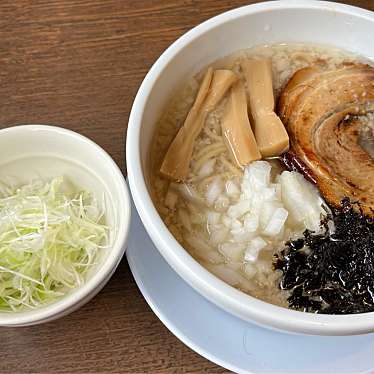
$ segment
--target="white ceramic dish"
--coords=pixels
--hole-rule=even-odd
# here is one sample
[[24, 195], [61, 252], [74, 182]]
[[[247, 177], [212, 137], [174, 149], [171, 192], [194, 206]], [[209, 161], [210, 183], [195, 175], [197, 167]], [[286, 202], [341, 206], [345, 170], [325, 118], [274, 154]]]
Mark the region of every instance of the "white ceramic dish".
[[97, 264], [88, 274], [86, 283], [55, 302], [39, 308], [15, 313], [5, 312], [0, 312], [0, 326], [23, 326], [47, 322], [65, 315], [79, 308], [99, 292], [112, 275], [122, 257], [126, 247], [130, 221], [130, 206], [128, 190], [123, 176], [119, 168], [107, 153], [95, 143], [87, 138], [72, 131], [57, 127], [40, 125], [23, 125], [0, 130], [0, 180], [24, 184], [35, 178], [47, 180], [62, 175], [75, 184], [79, 188], [90, 190], [98, 197], [105, 196], [106, 214], [106, 221], [112, 229], [112, 247], [102, 251]]
[[361, 334], [374, 331], [374, 313], [340, 316], [310, 314], [294, 311], [268, 304], [247, 295], [229, 286], [211, 274], [195, 261], [176, 241], [162, 221], [155, 208], [150, 197], [147, 185], [147, 159], [154, 129], [157, 120], [175, 88], [184, 80], [200, 70], [204, 66], [217, 59], [238, 50], [261, 44], [289, 42], [319, 43], [345, 49], [370, 58], [374, 56], [374, 45], [371, 40], [374, 30], [374, 13], [361, 9], [336, 3], [313, 1], [289, 1], [285, 0], [262, 3], [239, 8], [206, 21], [183, 36], [165, 51], [153, 66], [142, 83], [134, 102], [130, 117], [127, 138], [127, 153], [128, 175], [131, 191], [138, 211], [147, 231], [160, 252], [176, 272], [194, 288], [211, 301], [227, 311], [245, 320], [276, 329], [300, 333], [327, 335], [338, 335]]
[[136, 212], [133, 212], [128, 248], [126, 254], [132, 272], [139, 288], [152, 309], [169, 330], [188, 346], [204, 357], [229, 370], [240, 373], [295, 373], [299, 374], [306, 373], [320, 374], [335, 373], [374, 373], [374, 365], [372, 354], [374, 347], [374, 334], [351, 336], [305, 336], [272, 331], [247, 322], [230, 314], [215, 306], [195, 291], [175, 273], [162, 257], [149, 238]]

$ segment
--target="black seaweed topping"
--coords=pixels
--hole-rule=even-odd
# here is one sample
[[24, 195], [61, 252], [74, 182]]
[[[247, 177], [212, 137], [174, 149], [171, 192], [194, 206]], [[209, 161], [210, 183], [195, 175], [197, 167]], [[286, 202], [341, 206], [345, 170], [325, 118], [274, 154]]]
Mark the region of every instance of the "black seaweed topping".
[[[290, 290], [288, 301], [291, 308], [310, 312], [332, 314], [347, 314], [369, 312], [374, 311], [374, 220], [353, 209], [352, 205], [348, 199], [343, 199], [341, 209], [333, 209], [332, 215], [327, 217], [322, 223], [325, 229], [323, 234], [316, 234], [307, 230], [303, 233], [303, 238], [286, 243], [286, 248], [274, 256], [274, 269], [280, 269], [283, 273], [279, 285], [282, 290]], [[330, 235], [329, 227], [333, 221], [335, 228], [334, 233]]]

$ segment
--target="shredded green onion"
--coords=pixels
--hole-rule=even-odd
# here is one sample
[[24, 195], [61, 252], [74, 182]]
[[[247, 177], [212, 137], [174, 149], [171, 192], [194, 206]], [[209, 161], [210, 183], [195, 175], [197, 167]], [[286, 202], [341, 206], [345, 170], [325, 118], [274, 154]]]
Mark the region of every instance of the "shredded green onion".
[[109, 228], [103, 224], [104, 216], [104, 209], [100, 210], [97, 201], [89, 191], [65, 193], [63, 177], [58, 177], [47, 183], [38, 180], [19, 188], [12, 188], [0, 182], [0, 311], [18, 311], [26, 308], [33, 309], [60, 298], [72, 289], [77, 287], [84, 283], [87, 272], [95, 263], [99, 251], [108, 246], [109, 240]]

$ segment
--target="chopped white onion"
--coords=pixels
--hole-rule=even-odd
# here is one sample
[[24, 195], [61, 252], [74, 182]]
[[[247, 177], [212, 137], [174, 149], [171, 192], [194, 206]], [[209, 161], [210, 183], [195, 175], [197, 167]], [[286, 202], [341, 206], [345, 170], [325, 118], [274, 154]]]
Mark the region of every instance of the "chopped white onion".
[[222, 218], [222, 222], [227, 228], [231, 228], [232, 223], [232, 219], [230, 217], [224, 216]]
[[269, 162], [263, 161], [255, 161], [250, 166], [245, 169], [244, 177], [244, 181], [248, 181], [253, 190], [260, 191], [268, 186], [270, 182], [270, 178], [271, 166]]
[[237, 198], [240, 194], [240, 190], [236, 183], [234, 181], [230, 180], [228, 181], [227, 181], [225, 186], [226, 190], [227, 197], [228, 196], [232, 198]]
[[212, 206], [216, 200], [221, 194], [223, 190], [223, 187], [222, 182], [220, 178], [216, 178], [208, 185], [205, 197], [209, 206]]
[[230, 206], [227, 212], [230, 217], [234, 219], [241, 217], [241, 216], [250, 211], [251, 205], [251, 201], [249, 200], [241, 200], [243, 201], [239, 201], [237, 204]]
[[[237, 178], [224, 182], [222, 177], [215, 177], [208, 185], [204, 195], [188, 185], [179, 186], [180, 192], [186, 197], [188, 210], [180, 207], [178, 219], [186, 229], [184, 240], [194, 249], [196, 254], [213, 273], [230, 284], [245, 290], [253, 290], [256, 285], [269, 282], [268, 278], [271, 271], [271, 262], [268, 258], [270, 254], [259, 255], [264, 251], [268, 251], [283, 247], [284, 242], [296, 234], [300, 234], [307, 228], [313, 230], [319, 229], [321, 215], [326, 214], [322, 207], [323, 201], [315, 188], [298, 173], [285, 171], [276, 178], [271, 179], [271, 164], [266, 161], [255, 161], [245, 168], [243, 177], [239, 186]], [[214, 164], [210, 160], [201, 167], [200, 174], [210, 173]], [[174, 205], [173, 197], [169, 197], [170, 207]], [[256, 278], [256, 284], [249, 279]]]
[[246, 230], [250, 232], [254, 232], [258, 229], [259, 223], [259, 217], [251, 213], [249, 213], [245, 215], [244, 220], [244, 226]]
[[211, 231], [209, 240], [212, 245], [216, 246], [226, 240], [229, 232], [228, 228], [224, 227], [222, 228], [215, 229]]
[[294, 223], [303, 225], [308, 229], [316, 232], [320, 231], [320, 226], [321, 214], [323, 214], [322, 204], [322, 200], [319, 196], [317, 191], [305, 179], [301, 174], [294, 172], [290, 172], [284, 171], [279, 178], [282, 188], [282, 200], [286, 209], [288, 210], [291, 219]]
[[244, 256], [244, 260], [250, 262], [255, 262], [257, 259], [258, 255], [261, 250], [267, 246], [267, 242], [263, 239], [260, 237], [256, 237], [251, 240], [245, 252]]
[[281, 208], [276, 208], [272, 216], [268, 222], [266, 228], [263, 230], [263, 234], [269, 236], [275, 236], [281, 232], [282, 228], [283, 228], [288, 216], [288, 212], [286, 209], [279, 207]]
[[271, 202], [265, 202], [262, 207], [262, 209], [260, 213], [259, 220], [261, 229], [264, 230], [268, 224], [275, 212], [277, 208], [281, 207], [283, 205], [279, 202], [275, 202], [277, 203]]
[[246, 276], [250, 279], [254, 277], [257, 272], [257, 269], [255, 265], [251, 263], [246, 263], [244, 266], [244, 271]]
[[244, 245], [243, 245], [236, 243], [224, 243], [218, 246], [219, 250], [224, 256], [232, 261], [238, 261], [242, 259], [244, 249]]
[[233, 230], [237, 229], [241, 229], [243, 225], [242, 222], [237, 219], [233, 219], [229, 222], [231, 222], [230, 226]]

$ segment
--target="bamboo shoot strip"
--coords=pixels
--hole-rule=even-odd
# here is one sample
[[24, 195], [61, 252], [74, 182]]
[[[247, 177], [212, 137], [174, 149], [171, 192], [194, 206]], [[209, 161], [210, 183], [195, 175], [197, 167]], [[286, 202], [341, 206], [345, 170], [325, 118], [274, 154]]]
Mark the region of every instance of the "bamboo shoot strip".
[[246, 79], [249, 96], [249, 100], [251, 113], [254, 120], [254, 130], [255, 136], [260, 153], [264, 157], [277, 156], [287, 151], [289, 147], [289, 138], [284, 126], [280, 119], [274, 111], [274, 98], [272, 80], [272, 68], [270, 59], [246, 59], [240, 63]]
[[232, 87], [225, 111], [221, 123], [225, 141], [234, 159], [239, 167], [247, 166], [250, 162], [261, 159], [261, 155], [258, 149], [255, 138], [252, 131], [248, 117], [247, 102], [246, 94], [244, 86], [240, 81]]
[[215, 107], [223, 97], [232, 84], [237, 80], [237, 76], [229, 70], [217, 70], [213, 72], [212, 68], [209, 68], [205, 76], [201, 85], [195, 101], [183, 125], [172, 142], [166, 154], [161, 167], [161, 173], [171, 179], [178, 181], [183, 181], [188, 175], [194, 144], [204, 125], [207, 116]]

